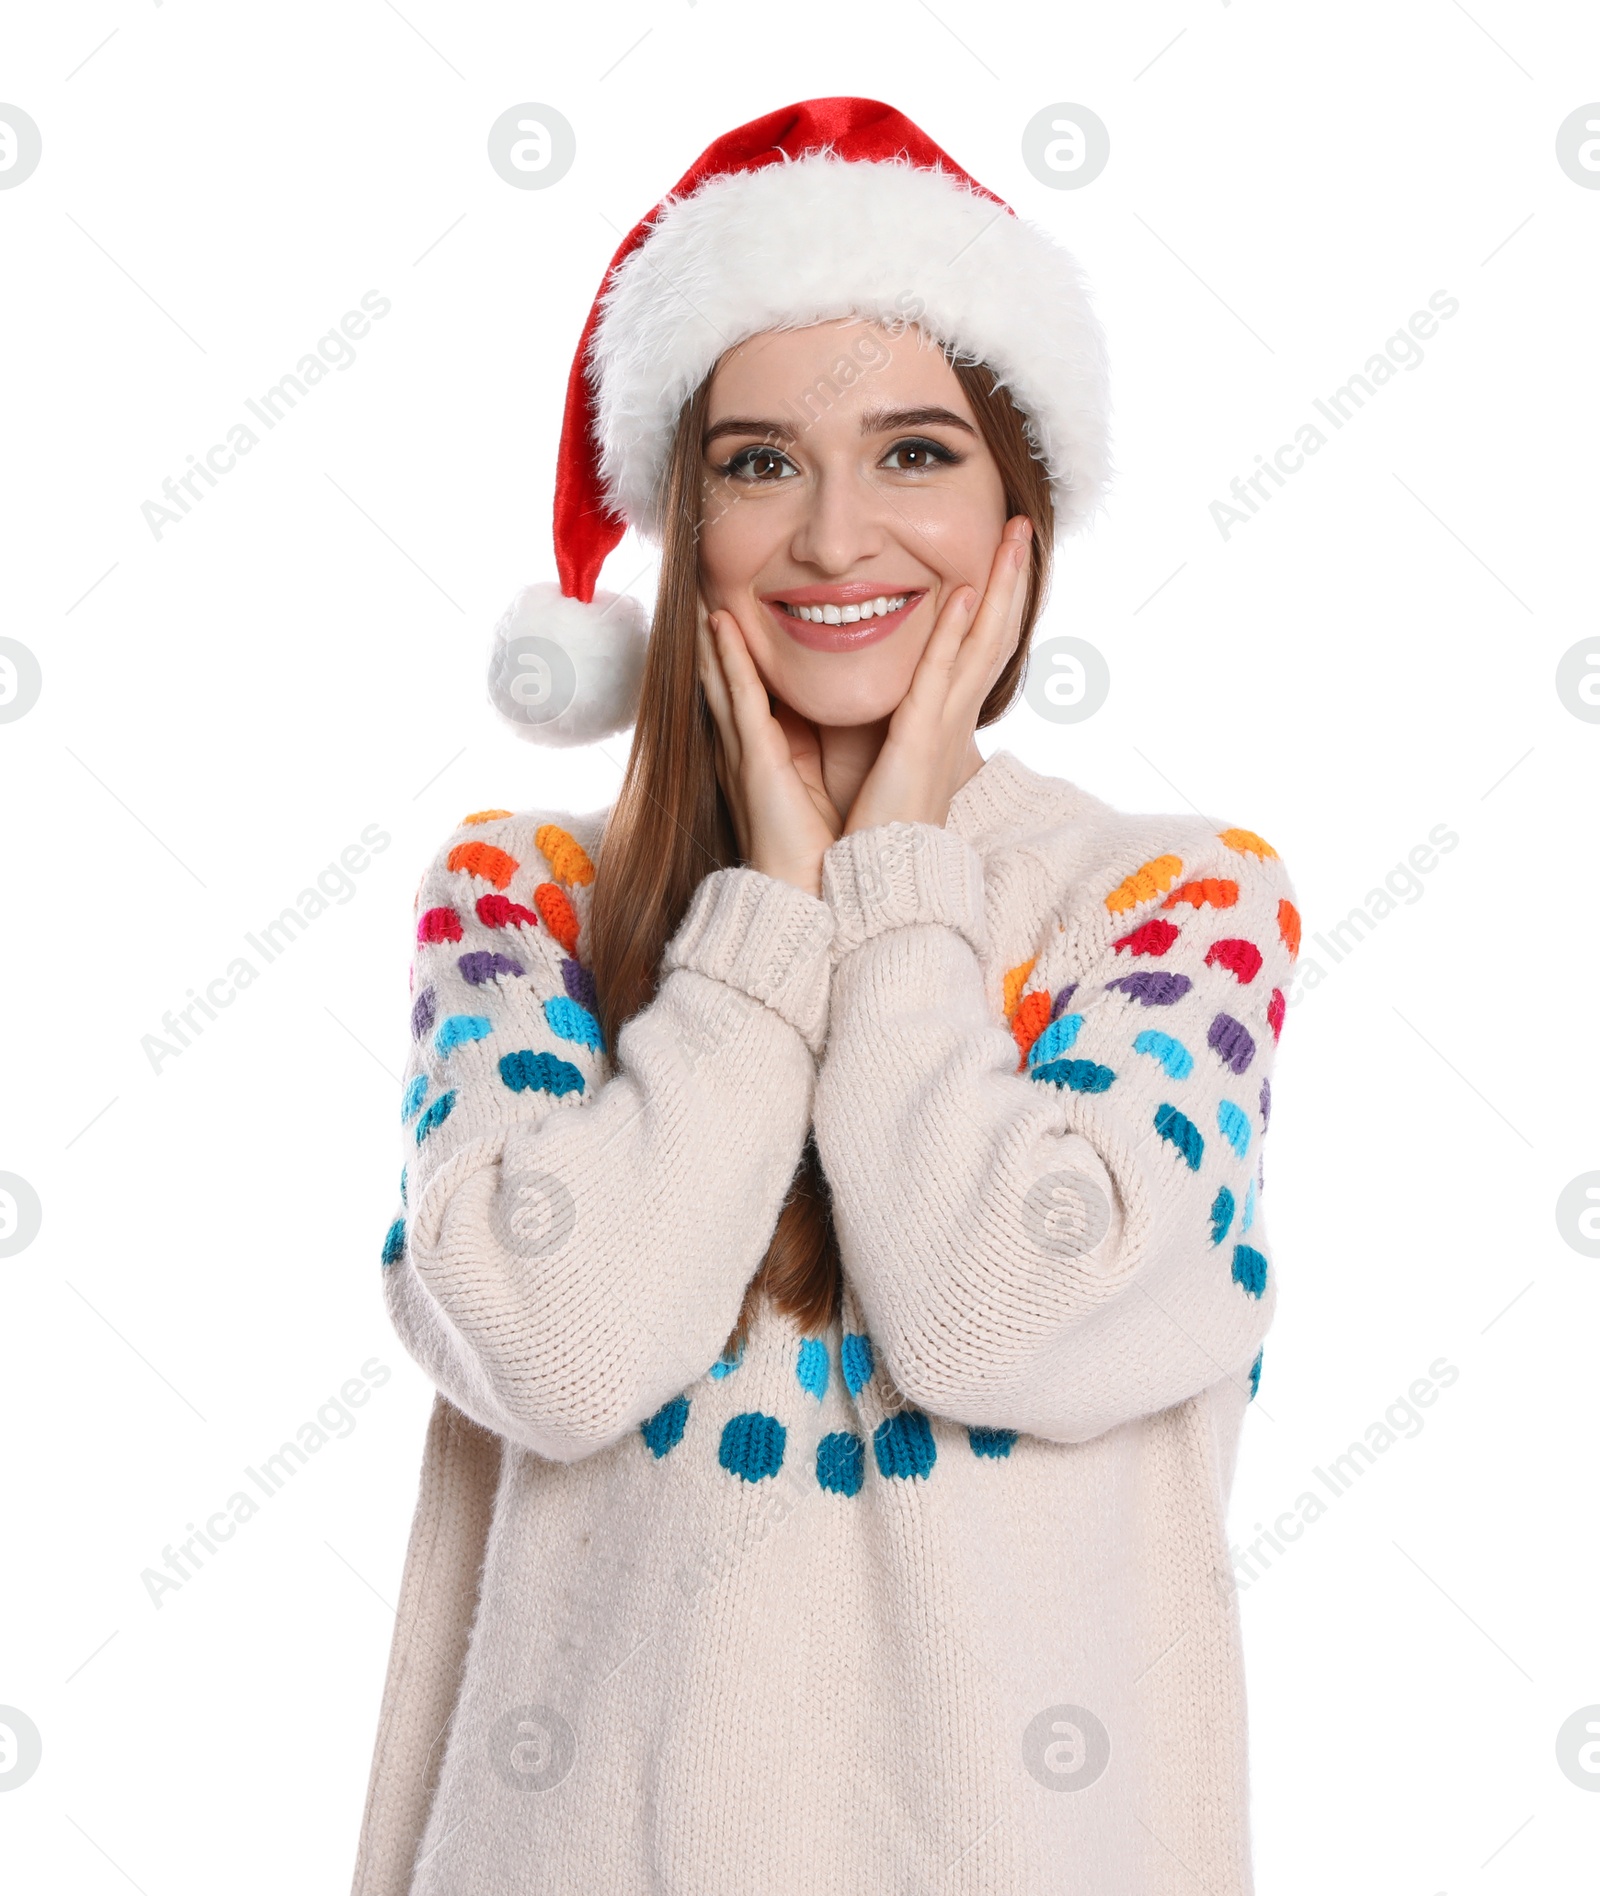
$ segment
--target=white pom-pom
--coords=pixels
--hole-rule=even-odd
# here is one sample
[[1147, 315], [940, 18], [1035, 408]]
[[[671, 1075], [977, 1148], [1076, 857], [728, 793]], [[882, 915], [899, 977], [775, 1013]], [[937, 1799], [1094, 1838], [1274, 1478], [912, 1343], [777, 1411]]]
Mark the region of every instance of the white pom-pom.
[[519, 590], [494, 629], [488, 675], [489, 695], [500, 715], [525, 739], [557, 748], [597, 743], [631, 726], [636, 716], [649, 628], [644, 607], [630, 596], [597, 591], [590, 605], [563, 595], [557, 583], [543, 582]]

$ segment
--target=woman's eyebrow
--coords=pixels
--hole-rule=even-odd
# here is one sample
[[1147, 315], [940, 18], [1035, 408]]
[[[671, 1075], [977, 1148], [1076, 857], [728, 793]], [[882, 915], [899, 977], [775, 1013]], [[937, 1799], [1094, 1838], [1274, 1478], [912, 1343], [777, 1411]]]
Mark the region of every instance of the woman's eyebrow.
[[789, 426], [779, 421], [741, 418], [728, 418], [717, 422], [707, 429], [703, 439], [703, 446], [709, 446], [714, 440], [727, 435], [744, 435], [769, 436], [784, 440], [792, 440], [793, 432]]
[[948, 409], [935, 406], [929, 407], [865, 411], [861, 417], [862, 433], [890, 432], [934, 425], [953, 427], [975, 436], [977, 431], [970, 424]]

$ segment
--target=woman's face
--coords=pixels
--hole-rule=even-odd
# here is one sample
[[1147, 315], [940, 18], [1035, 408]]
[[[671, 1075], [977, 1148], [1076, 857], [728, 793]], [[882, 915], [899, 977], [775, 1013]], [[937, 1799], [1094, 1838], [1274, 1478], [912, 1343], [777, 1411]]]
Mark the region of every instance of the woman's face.
[[964, 392], [943, 353], [912, 327], [895, 336], [874, 324], [851, 320], [762, 333], [726, 353], [711, 377], [705, 439], [699, 585], [708, 609], [731, 611], [768, 690], [806, 719], [824, 728], [868, 724], [889, 716], [903, 698], [943, 603], [963, 584], [982, 594], [1006, 519], [1003, 481]]

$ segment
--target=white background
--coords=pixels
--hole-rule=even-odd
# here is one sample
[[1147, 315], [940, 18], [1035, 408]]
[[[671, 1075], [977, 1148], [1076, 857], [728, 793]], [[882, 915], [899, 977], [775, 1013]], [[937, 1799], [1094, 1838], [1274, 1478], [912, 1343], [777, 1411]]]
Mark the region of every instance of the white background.
[[[1279, 1055], [1265, 1197], [1282, 1297], [1242, 1450], [1233, 1532], [1250, 1540], [1441, 1356], [1460, 1377], [1241, 1599], [1250, 1675], [1258, 1877], [1266, 1896], [1590, 1889], [1600, 1804], [1556, 1767], [1561, 1722], [1598, 1701], [1593, 1348], [1600, 1270], [1557, 1231], [1560, 1189], [1596, 1167], [1596, 726], [1562, 707], [1556, 662], [1597, 628], [1593, 574], [1599, 197], [1557, 167], [1556, 126], [1600, 93], [1600, 18], [1507, 0], [1103, 6], [617, 4], [576, 8], [372, 0], [225, 7], [126, 1], [12, 17], [0, 90], [43, 128], [43, 163], [0, 201], [2, 632], [38, 655], [44, 695], [0, 734], [5, 905], [0, 1168], [29, 1180], [44, 1207], [37, 1241], [0, 1263], [6, 1458], [0, 1695], [42, 1730], [43, 1766], [0, 1805], [8, 1888], [178, 1896], [347, 1889], [431, 1390], [386, 1325], [377, 1254], [394, 1202], [412, 892], [426, 858], [464, 812], [491, 805], [596, 809], [613, 797], [626, 745], [544, 754], [499, 727], [482, 694], [488, 629], [516, 586], [552, 573], [548, 521], [560, 402], [580, 325], [614, 245], [715, 135], [782, 103], [844, 91], [887, 99], [1087, 264], [1114, 354], [1118, 480], [1108, 517], [1065, 553], [1043, 629], [1091, 639], [1111, 665], [1111, 698], [1086, 724], [1051, 725], [1024, 708], [983, 737], [1128, 809], [1196, 809], [1262, 832], [1287, 859], [1311, 936], [1336, 924], [1441, 822], [1460, 845], [1339, 965], [1290, 1012]], [[394, 1373], [336, 1439], [197, 1576], [154, 1608], [139, 1577], [373, 1356]], [[154, 1073], [140, 1042], [372, 823], [393, 843], [202, 1038]], [[302, 405], [158, 541], [139, 511], [374, 288], [393, 308]], [[1441, 289], [1460, 311], [1250, 522], [1224, 539], [1208, 510]], [[526, 100], [555, 105], [577, 129], [577, 163], [551, 190], [511, 189], [485, 159], [490, 122]], [[1110, 165], [1085, 189], [1049, 190], [1021, 162], [1023, 124], [1058, 100], [1090, 105], [1111, 128]], [[649, 551], [628, 540], [606, 578], [650, 597]]]

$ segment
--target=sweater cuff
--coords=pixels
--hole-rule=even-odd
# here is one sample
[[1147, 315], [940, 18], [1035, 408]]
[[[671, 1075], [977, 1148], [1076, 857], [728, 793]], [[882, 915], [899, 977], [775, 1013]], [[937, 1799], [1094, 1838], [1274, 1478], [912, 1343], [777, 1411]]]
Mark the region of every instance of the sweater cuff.
[[773, 1009], [801, 1035], [814, 1055], [819, 1055], [825, 1038], [831, 966], [828, 947], [834, 924], [828, 904], [792, 885], [741, 865], [711, 872], [698, 886], [678, 930], [663, 953], [663, 973], [684, 967], [736, 988]]
[[823, 897], [834, 913], [833, 960], [890, 929], [931, 923], [955, 928], [981, 958], [987, 951], [982, 860], [960, 833], [922, 823], [891, 822], [846, 834], [828, 849], [823, 858]]

